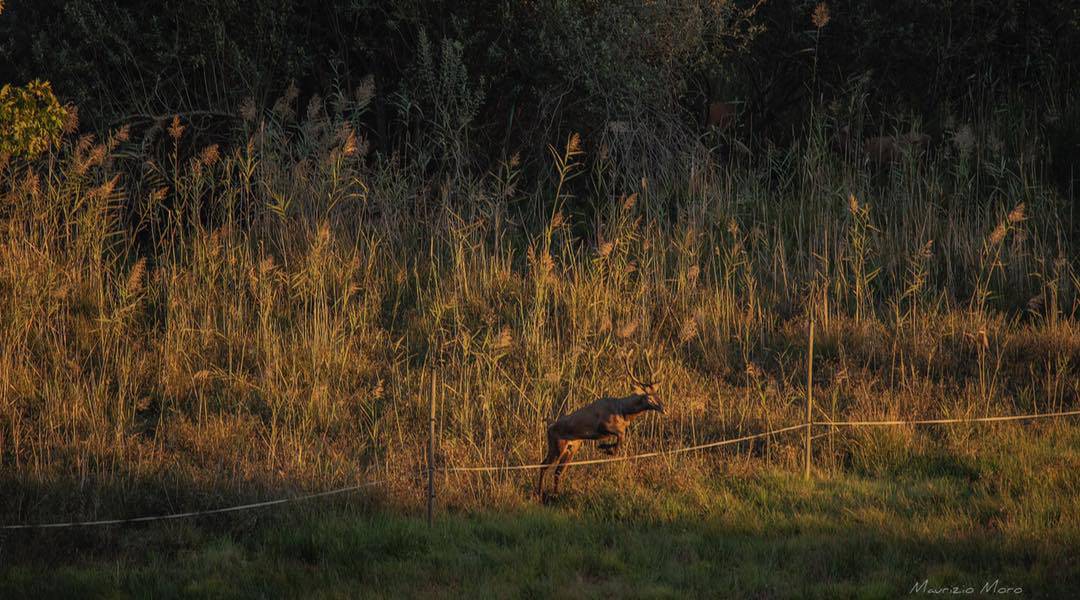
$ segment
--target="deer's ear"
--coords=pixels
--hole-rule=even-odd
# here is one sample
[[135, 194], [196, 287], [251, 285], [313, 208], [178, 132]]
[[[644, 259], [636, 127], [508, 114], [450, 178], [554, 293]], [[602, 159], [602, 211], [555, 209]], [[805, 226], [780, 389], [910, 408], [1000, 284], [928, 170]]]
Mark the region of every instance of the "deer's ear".
[[655, 396], [660, 393], [660, 381], [654, 381], [644, 385], [637, 383], [634, 384], [634, 394], [644, 394], [648, 396]]

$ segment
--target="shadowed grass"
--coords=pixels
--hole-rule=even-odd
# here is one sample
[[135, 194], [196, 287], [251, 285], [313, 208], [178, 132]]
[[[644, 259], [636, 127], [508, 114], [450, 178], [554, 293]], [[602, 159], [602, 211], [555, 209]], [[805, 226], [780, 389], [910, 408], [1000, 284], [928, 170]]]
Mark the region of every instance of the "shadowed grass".
[[963, 458], [964, 469], [936, 451], [916, 452], [891, 480], [843, 474], [811, 482], [779, 469], [749, 470], [697, 461], [689, 466], [694, 477], [680, 477], [679, 467], [641, 468], [632, 487], [599, 471], [579, 469], [569, 492], [548, 508], [527, 504], [499, 511], [443, 512], [430, 531], [421, 519], [395, 510], [348, 503], [307, 505], [301, 510], [268, 511], [213, 519], [91, 532], [56, 532], [8, 535], [2, 547], [5, 566], [0, 573], [1, 596], [266, 597], [416, 597], [481, 595], [495, 597], [732, 597], [891, 598], [908, 593], [915, 584], [929, 579], [931, 588], [954, 586], [982, 588], [989, 581], [1024, 589], [1024, 597], [1064, 599], [1080, 591], [1076, 549], [1080, 540], [1080, 510], [1075, 493], [1080, 471], [1080, 428], [1058, 427], [1036, 432], [1001, 432], [993, 452]]

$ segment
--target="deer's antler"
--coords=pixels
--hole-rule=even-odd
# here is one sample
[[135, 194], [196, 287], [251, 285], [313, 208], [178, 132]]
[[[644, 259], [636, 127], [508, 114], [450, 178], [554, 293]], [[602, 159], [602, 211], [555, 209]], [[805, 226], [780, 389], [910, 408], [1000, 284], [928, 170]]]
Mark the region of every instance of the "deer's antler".
[[630, 379], [632, 383], [643, 386], [647, 385], [647, 383], [642, 381], [636, 376], [634, 374], [631, 368], [629, 360], [635, 351], [631, 350], [625, 354], [623, 358], [626, 371], [627, 375]]
[[626, 370], [628, 376], [633, 383], [643, 387], [654, 384], [659, 382], [657, 378], [658, 374], [653, 364], [652, 356], [649, 350], [644, 351], [645, 360], [648, 371], [648, 380], [644, 380], [635, 375], [630, 365], [630, 357], [634, 355], [634, 350], [631, 350], [624, 355], [624, 363]]
[[651, 352], [648, 350], [644, 351], [646, 362], [646, 366], [648, 370], [650, 382], [656, 382], [658, 374], [653, 364]]

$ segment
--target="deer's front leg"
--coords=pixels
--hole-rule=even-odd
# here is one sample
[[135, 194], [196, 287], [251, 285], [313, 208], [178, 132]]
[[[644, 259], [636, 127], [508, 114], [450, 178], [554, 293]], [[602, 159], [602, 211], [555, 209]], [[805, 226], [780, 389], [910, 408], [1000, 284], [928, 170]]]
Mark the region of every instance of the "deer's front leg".
[[622, 440], [622, 433], [613, 434], [614, 442], [599, 444], [598, 447], [606, 453], [610, 455], [614, 455], [621, 444]]

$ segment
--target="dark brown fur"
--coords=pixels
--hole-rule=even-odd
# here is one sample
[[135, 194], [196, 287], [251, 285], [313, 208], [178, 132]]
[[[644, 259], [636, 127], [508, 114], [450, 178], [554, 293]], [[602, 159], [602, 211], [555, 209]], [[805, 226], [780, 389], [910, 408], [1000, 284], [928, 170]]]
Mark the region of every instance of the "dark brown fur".
[[706, 112], [705, 124], [707, 128], [715, 127], [722, 131], [732, 127], [735, 123], [738, 113], [736, 104], [731, 102], [716, 101], [709, 103]]
[[537, 493], [543, 499], [543, 480], [549, 466], [556, 463], [553, 492], [557, 495], [561, 475], [567, 463], [571, 461], [582, 440], [615, 439], [606, 443], [601, 443], [598, 447], [610, 454], [614, 454], [621, 444], [628, 425], [636, 418], [647, 411], [653, 410], [663, 413], [663, 407], [657, 398], [659, 383], [652, 383], [645, 385], [636, 385], [632, 395], [619, 398], [602, 398], [568, 415], [561, 417], [547, 428], [548, 449], [539, 474]]
[[878, 165], [885, 165], [899, 162], [908, 154], [916, 154], [926, 150], [931, 141], [930, 136], [913, 132], [891, 136], [878, 136], [865, 138], [857, 145], [850, 132], [850, 128], [845, 126], [837, 133], [837, 139], [840, 145], [840, 150], [854, 151], [860, 156], [864, 156], [872, 163]]

